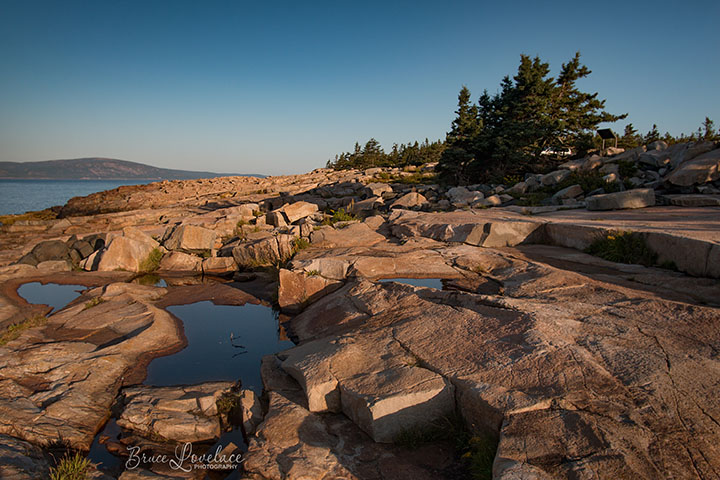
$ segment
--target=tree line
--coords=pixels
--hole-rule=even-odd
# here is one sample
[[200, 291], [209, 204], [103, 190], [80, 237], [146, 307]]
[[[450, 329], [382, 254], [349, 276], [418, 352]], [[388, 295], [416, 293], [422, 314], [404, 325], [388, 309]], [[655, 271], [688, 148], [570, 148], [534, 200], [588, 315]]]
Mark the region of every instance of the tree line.
[[439, 162], [445, 147], [445, 142], [440, 140], [431, 142], [427, 139], [422, 143], [417, 142], [405, 144], [393, 144], [391, 151], [386, 153], [382, 147], [376, 139], [372, 138], [362, 147], [356, 142], [353, 152], [344, 152], [335, 156], [334, 160], [328, 162], [326, 167], [338, 169], [349, 169], [353, 168], [362, 169], [377, 167], [403, 167], [413, 165], [420, 165], [432, 162]]
[[669, 145], [688, 142], [707, 141], [716, 141], [720, 140], [720, 132], [715, 129], [714, 122], [709, 117], [705, 117], [705, 119], [695, 132], [688, 135], [683, 133], [676, 137], [667, 132], [661, 135], [656, 124], [644, 135], [639, 133], [631, 123], [625, 126], [623, 134], [620, 135], [614, 132], [618, 138], [618, 146], [627, 149], [649, 144], [654, 141], [660, 140], [664, 141]]
[[[616, 122], [627, 117], [627, 113], [613, 114], [605, 111], [605, 100], [598, 98], [598, 93], [586, 93], [577, 88], [577, 81], [588, 76], [592, 71], [580, 62], [580, 52], [563, 65], [557, 77], [550, 77], [550, 66], [538, 58], [521, 54], [517, 74], [503, 77], [497, 93], [491, 95], [486, 89], [475, 103], [469, 90], [464, 85], [459, 92], [456, 114], [444, 141], [395, 145], [387, 154], [373, 137], [362, 148], [358, 142], [352, 152], [343, 152], [327, 163], [328, 167], [339, 169], [417, 165], [437, 161], [440, 179], [451, 184], [466, 184], [490, 181], [501, 181], [506, 177], [547, 170], [557, 164], [561, 158], [557, 153], [561, 148], [572, 152], [572, 156], [579, 157], [600, 147], [600, 140], [596, 133], [599, 124]], [[674, 137], [668, 133], [661, 135], [656, 125], [643, 136], [630, 124], [626, 125], [623, 135], [616, 134], [619, 147], [632, 148], [658, 140], [664, 140], [669, 144], [691, 141], [720, 139], [712, 121], [707, 117], [698, 131], [691, 134]]]

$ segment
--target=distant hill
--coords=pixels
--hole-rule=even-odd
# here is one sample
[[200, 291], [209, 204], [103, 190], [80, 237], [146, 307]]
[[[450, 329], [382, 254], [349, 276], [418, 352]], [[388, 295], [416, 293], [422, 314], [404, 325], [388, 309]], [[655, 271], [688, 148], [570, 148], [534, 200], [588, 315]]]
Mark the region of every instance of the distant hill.
[[160, 168], [135, 162], [105, 158], [82, 158], [31, 162], [0, 162], [0, 179], [36, 179], [91, 180], [166, 180], [209, 178], [223, 176], [233, 176], [238, 175], [264, 177], [264, 175], [254, 174], [242, 174], [190, 171]]

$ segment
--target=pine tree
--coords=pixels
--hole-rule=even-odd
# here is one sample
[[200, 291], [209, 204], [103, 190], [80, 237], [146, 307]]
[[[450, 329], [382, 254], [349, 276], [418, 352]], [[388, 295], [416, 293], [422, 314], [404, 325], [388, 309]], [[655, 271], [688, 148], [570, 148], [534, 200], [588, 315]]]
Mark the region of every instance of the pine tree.
[[[580, 62], [579, 52], [568, 63], [564, 64], [557, 79], [549, 78], [550, 66], [538, 58], [521, 55], [517, 73], [513, 78], [507, 76], [502, 79], [499, 92], [491, 96], [485, 91], [479, 100], [475, 116], [469, 101], [469, 91], [463, 87], [458, 98], [457, 116], [447, 137], [448, 147], [441, 161], [441, 171], [459, 182], [463, 178], [473, 181], [519, 173], [543, 163], [542, 151], [549, 147], [567, 146], [582, 150], [592, 146], [594, 131], [599, 123], [617, 121], [627, 115], [613, 115], [604, 110], [605, 101], [598, 99], [598, 93], [584, 93], [576, 87], [576, 81], [587, 76], [592, 72]], [[475, 128], [477, 133], [469, 141], [463, 133], [472, 128], [462, 128], [468, 125]]]
[[451, 129], [446, 138], [446, 147], [439, 160], [439, 171], [441, 176], [451, 183], [465, 183], [466, 179], [467, 168], [473, 157], [471, 153], [473, 140], [479, 133], [481, 129], [481, 123], [478, 117], [478, 106], [471, 104], [471, 91], [463, 85], [458, 95], [458, 108], [455, 112], [456, 116], [451, 125]]
[[637, 147], [642, 143], [642, 139], [639, 136], [637, 131], [631, 122], [625, 126], [623, 136], [619, 138], [618, 145], [623, 148], [628, 149]]
[[646, 145], [647, 144], [660, 139], [660, 135], [656, 124], [653, 124], [651, 130], [643, 137], [643, 141]]
[[705, 119], [702, 125], [703, 130], [703, 134], [702, 139], [706, 141], [715, 140], [717, 135], [714, 128], [714, 123], [709, 117], [705, 117]]

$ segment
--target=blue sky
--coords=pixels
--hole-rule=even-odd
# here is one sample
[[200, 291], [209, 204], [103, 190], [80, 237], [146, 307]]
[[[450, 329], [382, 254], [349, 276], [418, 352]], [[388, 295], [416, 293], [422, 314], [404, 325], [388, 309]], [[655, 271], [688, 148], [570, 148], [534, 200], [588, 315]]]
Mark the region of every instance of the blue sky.
[[360, 2], [120, 1], [66, 1], [0, 0], [0, 161], [26, 161], [93, 156], [120, 158], [170, 168], [270, 174], [298, 173], [322, 166], [332, 156], [374, 136], [388, 149], [394, 142], [444, 138], [454, 114], [457, 92], [464, 83], [471, 89], [475, 101], [485, 88], [494, 93], [503, 75], [515, 73], [521, 53], [540, 56], [556, 72], [577, 50], [593, 73], [578, 85], [586, 91], [598, 92], [611, 113], [629, 113], [629, 118], [612, 127], [619, 131], [630, 121], [643, 133], [656, 122], [661, 132], [693, 132], [707, 115], [720, 124], [720, 37], [717, 30], [720, 1], [494, 2]]

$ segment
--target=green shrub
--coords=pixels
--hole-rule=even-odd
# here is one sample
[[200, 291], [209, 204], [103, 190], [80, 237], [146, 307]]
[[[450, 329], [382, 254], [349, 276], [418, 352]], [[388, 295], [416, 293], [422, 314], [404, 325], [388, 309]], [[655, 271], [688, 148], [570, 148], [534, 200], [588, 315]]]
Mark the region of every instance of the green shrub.
[[492, 476], [492, 467], [498, 444], [496, 436], [490, 433], [474, 435], [467, 429], [465, 422], [461, 416], [457, 414], [448, 415], [433, 421], [429, 426], [412, 428], [402, 431], [396, 438], [394, 443], [413, 449], [428, 443], [440, 441], [452, 444], [457, 454], [466, 467], [471, 478], [479, 480], [490, 480]]
[[635, 162], [631, 160], [621, 160], [616, 163], [619, 168], [618, 172], [621, 178], [626, 179], [624, 178], [629, 178], [635, 176], [637, 170], [637, 166]]
[[310, 243], [306, 238], [298, 237], [294, 240], [293, 244], [293, 248], [295, 252], [308, 248], [311, 244]]
[[397, 175], [399, 174], [392, 175], [386, 172], [381, 172], [369, 181], [372, 183], [391, 183], [411, 185], [428, 184], [434, 184], [438, 183], [438, 178], [436, 174], [429, 173], [414, 173], [410, 175]]
[[31, 328], [41, 326], [47, 324], [47, 317], [40, 315], [35, 315], [35, 316], [28, 318], [21, 322], [16, 324], [10, 325], [4, 333], [0, 337], [0, 347], [18, 338], [22, 332]]
[[357, 217], [351, 213], [346, 212], [344, 208], [340, 208], [339, 210], [333, 211], [331, 217], [323, 219], [322, 225], [329, 225], [334, 226], [336, 223], [357, 220]]
[[96, 297], [85, 303], [83, 310], [86, 310], [93, 307], [105, 302], [106, 300], [102, 297]]
[[216, 403], [219, 413], [227, 415], [240, 406], [240, 397], [232, 392], [224, 392], [218, 399]]
[[482, 480], [492, 480], [492, 468], [497, 449], [498, 443], [497, 439], [492, 435], [488, 434], [471, 436], [466, 448], [466, 452], [462, 455], [462, 459], [467, 463], [468, 469], [473, 479]]
[[623, 263], [642, 264], [640, 265], [651, 266], [657, 262], [657, 254], [651, 250], [647, 244], [643, 235], [637, 232], [626, 232], [612, 231], [595, 239], [589, 247], [585, 249], [586, 253], [614, 262]]
[[83, 480], [87, 478], [88, 469], [90, 465], [90, 460], [80, 455], [80, 453], [76, 453], [72, 456], [66, 453], [66, 456], [62, 458], [58, 465], [50, 470], [50, 480]]
[[149, 254], [147, 258], [142, 261], [140, 265], [140, 271], [146, 273], [152, 272], [158, 269], [161, 261], [164, 255], [162, 251], [158, 248], [154, 248]]

